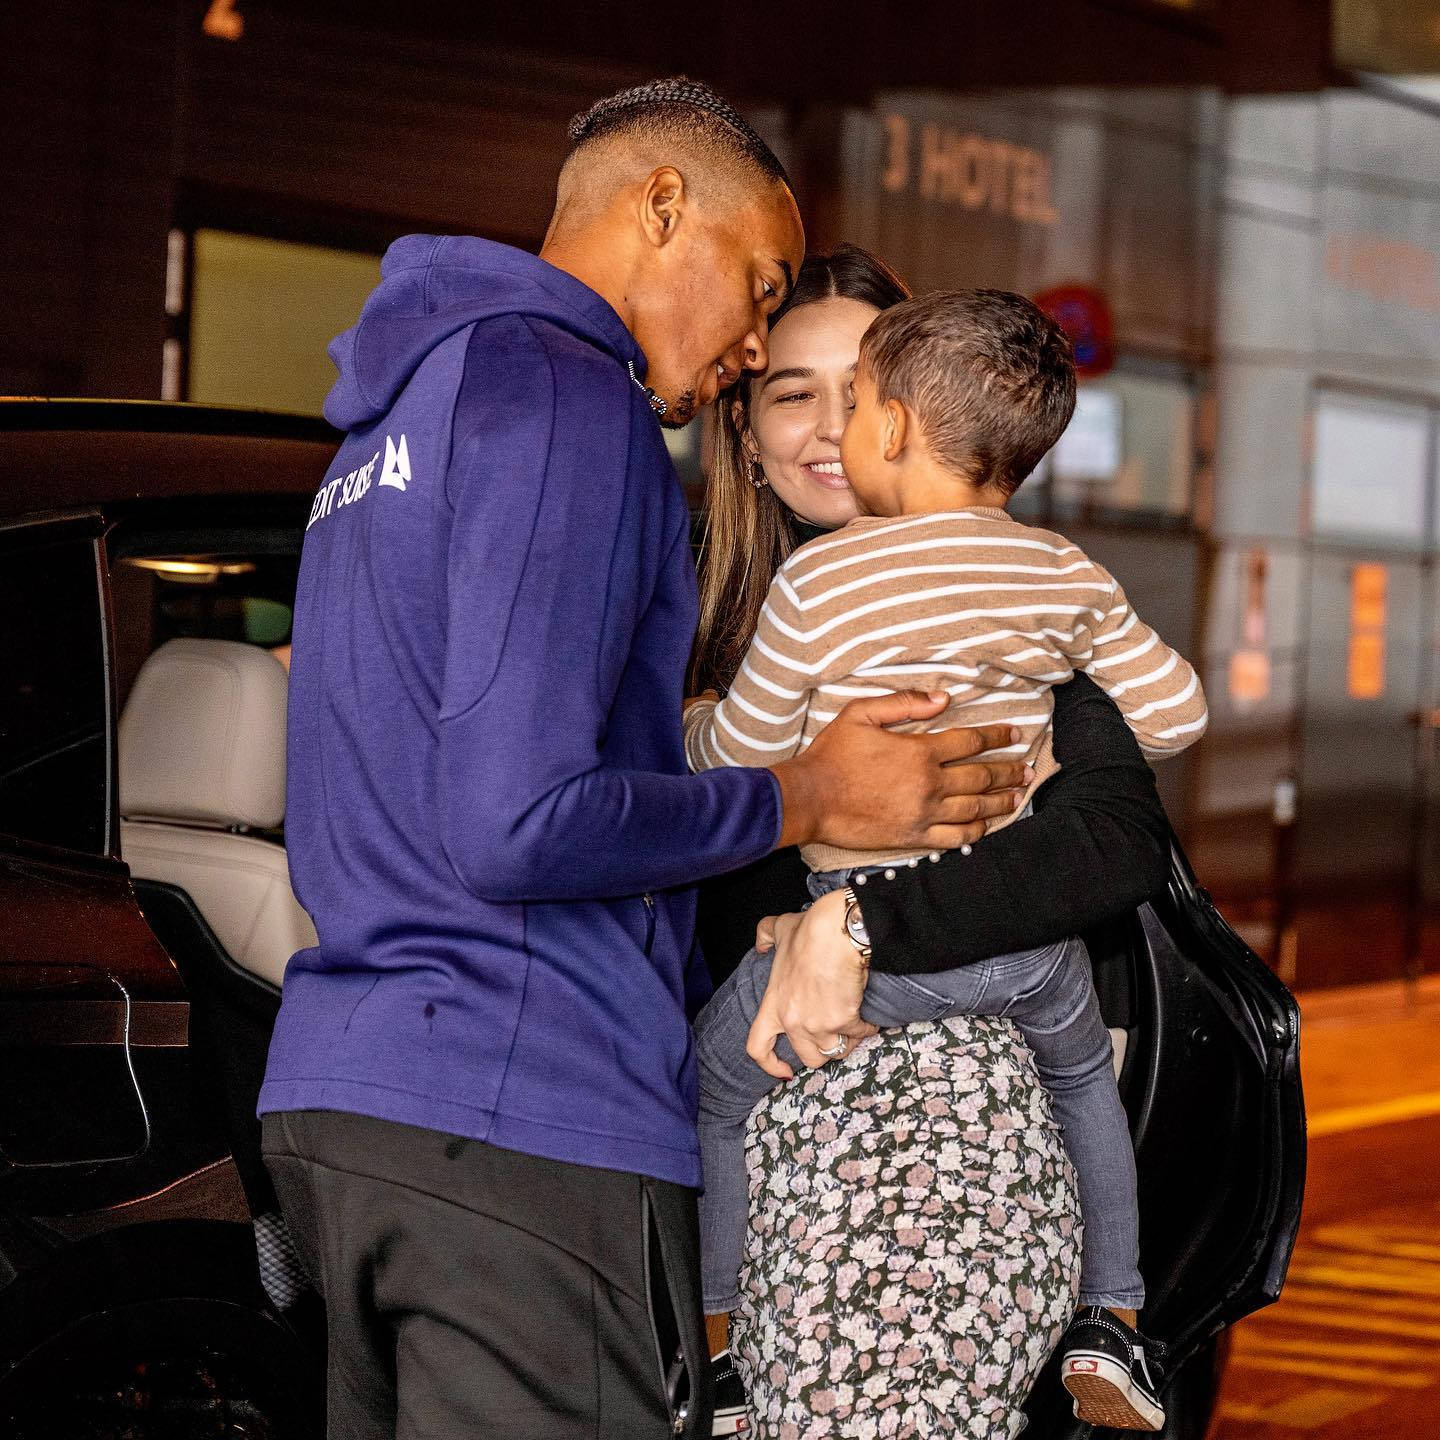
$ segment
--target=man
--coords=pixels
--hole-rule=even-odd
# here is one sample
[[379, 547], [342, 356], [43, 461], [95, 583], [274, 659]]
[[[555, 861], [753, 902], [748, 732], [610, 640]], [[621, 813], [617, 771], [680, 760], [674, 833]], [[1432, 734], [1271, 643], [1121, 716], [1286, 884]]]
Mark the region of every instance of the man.
[[299, 583], [292, 662], [287, 839], [296, 891], [321, 940], [291, 960], [261, 1101], [267, 1155], [299, 1248], [327, 1301], [332, 1436], [660, 1436], [676, 1421], [663, 1381], [678, 1345], [694, 1388], [687, 1433], [708, 1434], [708, 1378], [695, 1272], [696, 1076], [687, 1018], [708, 991], [693, 937], [693, 882], [804, 839], [854, 846], [963, 844], [1012, 803], [1019, 765], [944, 765], [1009, 741], [1008, 729], [899, 737], [882, 726], [935, 713], [944, 701], [909, 694], [851, 707], [805, 755], [773, 768], [687, 775], [678, 714], [696, 607], [685, 504], [655, 420], [684, 425], [747, 367], [764, 368], [767, 319], [790, 287], [804, 248], [795, 202], [779, 163], [741, 118], [703, 85], [659, 81], [605, 100], [578, 119], [541, 257], [468, 238], [406, 237], [391, 248], [359, 324], [331, 347], [341, 374], [325, 413], [349, 435], [312, 507]]

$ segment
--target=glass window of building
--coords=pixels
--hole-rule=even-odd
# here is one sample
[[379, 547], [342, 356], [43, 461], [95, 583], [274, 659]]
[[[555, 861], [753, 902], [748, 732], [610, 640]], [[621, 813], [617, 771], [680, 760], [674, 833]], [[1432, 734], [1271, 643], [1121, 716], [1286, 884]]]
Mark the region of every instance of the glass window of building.
[[94, 541], [82, 539], [7, 547], [0, 560], [0, 603], [10, 618], [0, 708], [0, 832], [46, 845], [92, 853], [105, 852], [108, 814], [107, 722], [108, 696], [97, 556]]
[[1427, 407], [1323, 392], [1317, 398], [1314, 415], [1312, 524], [1315, 536], [1417, 548], [1425, 542], [1432, 420]]
[[1194, 463], [1195, 396], [1188, 376], [1116, 371], [1080, 385], [1074, 417], [1063, 436], [1019, 492], [1015, 510], [1025, 518], [1041, 519], [1048, 514], [1063, 518], [1091, 512], [1129, 512], [1180, 517], [1190, 512]]
[[331, 339], [355, 323], [366, 297], [379, 280], [379, 256], [202, 228], [194, 236], [188, 395], [189, 400], [318, 415], [337, 374], [325, 351]]

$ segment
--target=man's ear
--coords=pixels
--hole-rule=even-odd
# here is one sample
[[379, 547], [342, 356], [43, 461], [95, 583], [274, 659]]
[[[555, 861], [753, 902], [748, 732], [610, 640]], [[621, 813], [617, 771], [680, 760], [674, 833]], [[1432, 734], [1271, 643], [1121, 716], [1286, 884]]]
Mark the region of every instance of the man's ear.
[[893, 462], [900, 457], [910, 440], [910, 415], [903, 403], [893, 398], [885, 402], [886, 421], [883, 435], [884, 457], [887, 462]]
[[644, 183], [641, 195], [641, 225], [650, 243], [658, 247], [667, 243], [674, 237], [688, 203], [688, 195], [683, 176], [673, 166], [662, 166], [651, 173]]

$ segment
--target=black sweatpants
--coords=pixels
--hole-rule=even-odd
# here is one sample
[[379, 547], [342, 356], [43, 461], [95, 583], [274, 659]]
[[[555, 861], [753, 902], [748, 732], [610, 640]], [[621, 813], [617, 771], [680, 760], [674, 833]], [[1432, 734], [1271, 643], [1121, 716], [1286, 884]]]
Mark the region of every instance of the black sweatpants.
[[[471, 1440], [642, 1440], [674, 1434], [709, 1436], [712, 1404], [700, 1296], [695, 1192], [663, 1181], [542, 1159], [427, 1130], [339, 1112], [299, 1110], [264, 1117], [264, 1153], [300, 1255], [325, 1299], [328, 1325], [328, 1433], [332, 1440]], [[667, 1377], [679, 1349], [686, 1374]], [[686, 1422], [678, 1428], [673, 1416], [683, 1400]]]

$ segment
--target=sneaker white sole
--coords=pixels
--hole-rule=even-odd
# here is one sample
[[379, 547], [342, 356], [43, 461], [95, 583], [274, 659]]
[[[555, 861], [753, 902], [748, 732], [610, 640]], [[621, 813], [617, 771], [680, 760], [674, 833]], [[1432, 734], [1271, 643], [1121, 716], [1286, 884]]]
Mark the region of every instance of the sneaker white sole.
[[1092, 1425], [1131, 1430], [1157, 1431], [1164, 1427], [1165, 1412], [1147, 1398], [1134, 1384], [1127, 1368], [1106, 1354], [1095, 1352], [1075, 1351], [1065, 1357], [1060, 1378], [1073, 1399], [1074, 1416]]
[[715, 1413], [711, 1433], [712, 1437], [726, 1437], [752, 1433], [752, 1428], [748, 1410], [731, 1410]]

